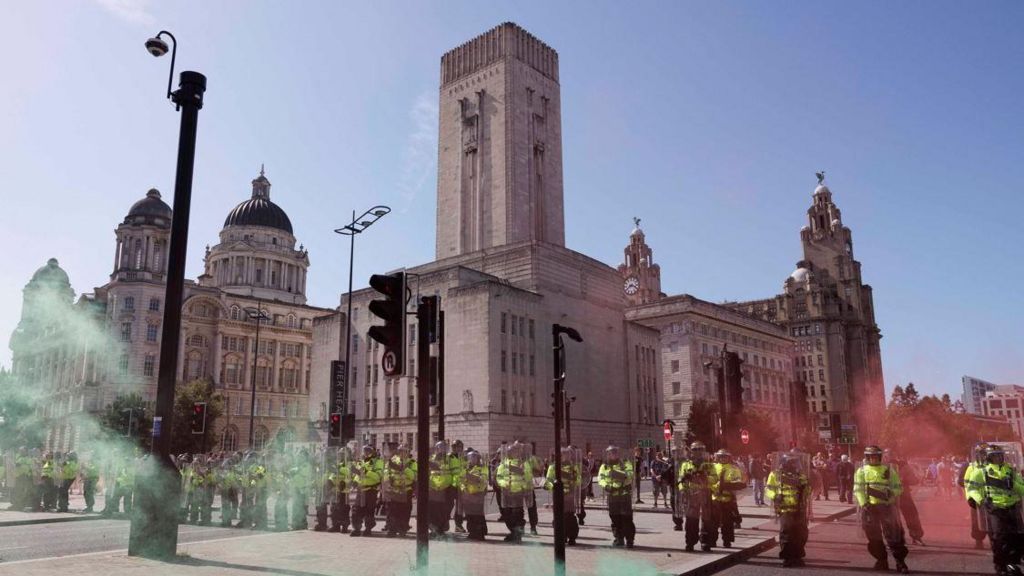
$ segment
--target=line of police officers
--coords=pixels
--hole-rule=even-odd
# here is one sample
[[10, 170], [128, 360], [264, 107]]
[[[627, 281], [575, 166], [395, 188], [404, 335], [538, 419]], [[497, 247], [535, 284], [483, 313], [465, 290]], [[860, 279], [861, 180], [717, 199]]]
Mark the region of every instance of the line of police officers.
[[[967, 502], [971, 509], [972, 525], [972, 536], [980, 546], [986, 535], [989, 536], [995, 571], [999, 576], [1016, 576], [1022, 574], [1020, 565], [1024, 548], [1024, 520], [1022, 516], [1022, 498], [1024, 494], [1024, 483], [1020, 470], [1008, 462], [1006, 449], [1002, 445], [981, 443], [975, 446], [973, 453], [973, 461], [967, 466], [962, 479]], [[1013, 455], [1019, 466], [1020, 453]]]

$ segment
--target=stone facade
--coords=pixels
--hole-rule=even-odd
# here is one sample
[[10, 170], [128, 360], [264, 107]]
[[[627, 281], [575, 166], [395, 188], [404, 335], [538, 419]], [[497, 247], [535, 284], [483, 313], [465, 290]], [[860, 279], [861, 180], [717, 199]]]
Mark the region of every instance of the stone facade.
[[[270, 183], [262, 172], [253, 182], [253, 195], [230, 214], [216, 246], [206, 249], [204, 274], [195, 281], [186, 280], [182, 309], [182, 329], [177, 370], [179, 385], [199, 379], [210, 381], [225, 400], [224, 412], [212, 432], [220, 446], [230, 449], [249, 446], [250, 403], [254, 373], [257, 391], [253, 444], [259, 446], [279, 434], [305, 441], [308, 434], [310, 408], [308, 404], [313, 337], [313, 320], [330, 310], [305, 305], [306, 272], [309, 265], [308, 252], [297, 244], [286, 215], [269, 200]], [[68, 418], [76, 412], [84, 416], [97, 413], [121, 395], [135, 392], [155, 402], [172, 211], [154, 189], [132, 207], [118, 228], [113, 271], [108, 282], [70, 308], [71, 292], [65, 317], [72, 318], [82, 341], [74, 346], [62, 346], [59, 353], [43, 353], [17, 332], [11, 341], [15, 374], [27, 382], [37, 380], [40, 373], [67, 370], [68, 375], [40, 382], [47, 395], [74, 409], [52, 408], [45, 415], [50, 427], [48, 446], [66, 451], [81, 441], [83, 419]], [[262, 310], [266, 319], [261, 320], [259, 352], [255, 344], [256, 324], [245, 310]], [[26, 288], [26, 295], [35, 293], [36, 278]], [[46, 278], [60, 276], [55, 272], [47, 272]], [[28, 298], [24, 309], [31, 309]]]
[[[557, 53], [517, 26], [508, 22], [443, 55], [441, 69], [436, 261], [408, 269], [417, 279], [410, 285], [414, 295], [439, 294], [446, 321], [444, 411], [447, 435], [482, 451], [492, 451], [503, 441], [526, 439], [545, 455], [553, 444], [551, 328], [554, 322], [578, 329], [585, 342], [566, 342], [566, 389], [577, 399], [572, 407], [573, 441], [581, 446], [632, 445], [639, 439], [657, 439], [662, 413], [658, 333], [626, 319], [621, 277], [614, 268], [564, 247], [560, 104]], [[333, 331], [345, 327], [344, 315], [318, 320], [329, 354], [315, 353], [314, 375], [325, 380], [313, 383], [313, 417], [320, 417], [327, 402], [330, 361], [344, 358], [344, 346], [351, 345], [350, 412], [356, 416], [356, 438], [370, 443], [415, 441], [415, 325], [410, 325], [405, 377], [385, 378], [380, 367], [381, 348], [366, 336], [369, 327], [378, 321], [366, 309], [376, 293], [366, 288], [352, 294], [352, 340], [336, 350], [330, 343]]]
[[842, 223], [840, 209], [834, 204], [830, 189], [820, 182], [812, 196], [812, 206], [807, 210], [808, 222], [800, 231], [803, 256], [796, 269], [784, 282], [783, 293], [770, 299], [729, 304], [736, 310], [784, 326], [796, 341], [794, 369], [797, 380], [804, 383], [809, 410], [825, 421], [829, 413], [839, 413], [843, 425], [857, 425], [860, 443], [873, 442], [880, 432], [885, 399], [880, 350], [880, 331], [875, 321], [872, 287], [862, 282], [861, 263], [854, 259], [852, 231]]
[[1012, 385], [995, 385], [991, 390], [987, 390], [981, 400], [981, 414], [985, 416], [1006, 418], [1018, 438], [1024, 436], [1024, 386]]
[[970, 376], [965, 375], [962, 378], [963, 391], [962, 396], [962, 403], [966, 412], [973, 414], [983, 414], [982, 402], [987, 392], [994, 390], [997, 384], [986, 381]]
[[441, 60], [441, 68], [436, 257], [442, 259], [479, 250], [527, 241], [538, 241], [564, 246], [560, 93], [557, 52], [515, 24], [505, 23], [444, 54]]

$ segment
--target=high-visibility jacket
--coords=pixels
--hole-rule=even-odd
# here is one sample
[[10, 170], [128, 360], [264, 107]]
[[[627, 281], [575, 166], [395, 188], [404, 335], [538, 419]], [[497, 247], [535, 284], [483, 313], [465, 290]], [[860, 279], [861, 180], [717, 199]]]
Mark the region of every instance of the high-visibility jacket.
[[972, 461], [966, 468], [962, 484], [964, 490], [965, 498], [969, 500], [971, 499], [970, 495], [972, 488], [977, 488], [973, 486], [973, 479], [975, 471], [983, 467], [985, 463], [981, 463]]
[[865, 464], [855, 472], [853, 492], [859, 506], [895, 504], [902, 491], [902, 484], [897, 470], [886, 464]]
[[40, 476], [43, 478], [48, 478], [52, 479], [54, 476], [54, 464], [52, 460], [47, 459], [43, 461]]
[[742, 472], [737, 465], [730, 463], [714, 463], [714, 467], [717, 477], [717, 482], [712, 485], [712, 500], [718, 502], [732, 502], [735, 498], [735, 491], [743, 489], [745, 485]]
[[[567, 494], [570, 490], [574, 490], [580, 486], [582, 477], [581, 471], [579, 466], [571, 463], [562, 463], [562, 473], [561, 473], [564, 490]], [[552, 490], [556, 477], [556, 470], [554, 464], [549, 464], [546, 475], [545, 489]]]
[[78, 461], [66, 461], [61, 467], [59, 471], [59, 476], [62, 481], [73, 481], [78, 475]]
[[691, 460], [684, 460], [679, 467], [677, 477], [677, 487], [680, 492], [691, 495], [697, 495], [703, 492], [709, 494], [713, 487], [718, 484], [718, 473], [714, 464], [710, 462], [702, 462], [698, 464]]
[[979, 505], [991, 502], [992, 507], [999, 509], [1011, 508], [1019, 503], [1024, 495], [1024, 480], [1019, 472], [1007, 463], [1000, 464], [988, 463], [974, 469], [973, 474], [967, 478], [970, 483], [968, 490], [967, 498]]
[[134, 482], [135, 471], [134, 468], [134, 462], [130, 461], [126, 461], [118, 470], [116, 478], [116, 485], [124, 487], [132, 486]]
[[509, 458], [501, 462], [498, 466], [495, 473], [497, 486], [508, 493], [516, 494], [528, 491], [532, 491], [532, 474], [528, 468], [527, 462], [516, 458]]
[[613, 464], [606, 463], [601, 465], [599, 472], [599, 485], [610, 495], [622, 495], [631, 493], [634, 475], [633, 463], [629, 460], [617, 462]]
[[449, 455], [451, 474], [451, 485], [457, 488], [460, 484], [462, 476], [465, 474], [467, 467], [466, 457], [454, 454]]
[[488, 487], [488, 466], [482, 464], [474, 466], [468, 466], [460, 478], [458, 487], [462, 493], [469, 494], [476, 494], [486, 492]]
[[24, 455], [19, 455], [16, 459], [16, 474], [19, 476], [32, 476], [34, 465], [33, 460], [30, 456]]
[[266, 486], [267, 480], [267, 469], [263, 464], [251, 464], [246, 472], [246, 485], [250, 488], [262, 488]]
[[83, 464], [82, 469], [82, 476], [84, 480], [94, 481], [99, 479], [99, 469], [97, 465], [90, 461]]
[[429, 489], [433, 491], [442, 491], [454, 485], [452, 481], [457, 481], [458, 474], [454, 460], [450, 455], [435, 455], [430, 456], [429, 467]]
[[346, 462], [338, 462], [334, 471], [330, 472], [328, 476], [328, 479], [336, 489], [345, 489], [351, 482], [351, 471], [350, 464]]
[[765, 486], [765, 495], [775, 503], [776, 510], [779, 514], [792, 513], [801, 511], [809, 488], [808, 478], [805, 474], [798, 472], [788, 472], [772, 471], [768, 476]]
[[383, 463], [381, 459], [372, 456], [358, 461], [353, 465], [353, 481], [359, 489], [365, 491], [377, 489], [381, 483], [383, 471]]
[[393, 489], [406, 490], [411, 488], [415, 480], [415, 470], [413, 465], [414, 461], [402, 458], [396, 455], [390, 458], [387, 465], [383, 471], [383, 477]]

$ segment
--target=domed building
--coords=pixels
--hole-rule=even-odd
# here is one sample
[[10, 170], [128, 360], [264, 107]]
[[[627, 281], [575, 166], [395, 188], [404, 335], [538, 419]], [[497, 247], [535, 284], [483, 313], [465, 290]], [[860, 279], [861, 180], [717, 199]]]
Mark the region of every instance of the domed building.
[[[306, 283], [309, 259], [305, 248], [297, 243], [289, 216], [270, 199], [271, 184], [262, 170], [252, 182], [251, 197], [237, 205], [227, 216], [217, 244], [206, 249], [204, 273], [195, 281], [185, 279], [177, 379], [178, 386], [198, 380], [207, 381], [224, 400], [222, 415], [214, 423], [209, 448], [235, 449], [263, 445], [275, 438], [304, 440], [308, 430], [312, 319], [330, 311], [306, 305]], [[66, 275], [53, 259], [36, 273], [26, 287], [23, 320], [11, 341], [16, 370], [28, 381], [36, 374], [59, 374], [38, 382], [41, 394], [58, 401], [48, 402], [46, 447], [59, 450], [75, 449], [85, 431], [69, 413], [98, 413], [120, 396], [136, 392], [153, 404], [156, 397], [172, 210], [154, 188], [132, 205], [116, 230], [114, 262], [108, 282], [73, 305], [74, 294]], [[37, 354], [32, 345], [51, 331], [55, 321], [64, 322], [63, 332], [79, 336], [69, 347], [65, 341]], [[253, 381], [256, 386], [255, 414], [250, 442], [250, 405]], [[260, 316], [259, 347], [256, 343], [256, 315]]]

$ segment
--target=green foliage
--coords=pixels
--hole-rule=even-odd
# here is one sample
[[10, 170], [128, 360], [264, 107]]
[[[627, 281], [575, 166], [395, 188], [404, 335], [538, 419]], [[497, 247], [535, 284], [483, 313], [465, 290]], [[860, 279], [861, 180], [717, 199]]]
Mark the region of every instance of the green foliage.
[[687, 421], [686, 443], [689, 444], [697, 440], [699, 440], [709, 446], [713, 445], [715, 425], [714, 424], [714, 416], [717, 409], [717, 403], [701, 398], [696, 398], [691, 406]]
[[101, 430], [108, 439], [124, 438], [129, 440], [147, 451], [151, 445], [152, 410], [137, 392], [125, 395], [119, 396], [109, 405], [105, 409], [99, 418]]
[[951, 454], [966, 454], [970, 446], [981, 440], [1015, 440], [1014, 434], [1008, 423], [995, 424], [982, 421], [958, 410], [955, 404], [951, 405], [948, 395], [940, 399], [933, 395], [918, 399], [918, 394], [911, 383], [898, 403], [894, 389], [893, 397], [886, 411], [880, 440], [883, 445], [906, 457], [934, 457]]
[[[729, 438], [729, 446], [734, 454], [766, 453], [784, 448], [784, 446], [778, 445], [779, 433], [770, 417], [765, 413], [757, 410], [747, 409], [736, 418], [737, 429], [734, 434], [736, 438]], [[750, 435], [749, 444], [743, 445], [739, 438], [739, 429], [747, 429]]]
[[[223, 414], [224, 408], [223, 398], [216, 391], [212, 383], [205, 379], [199, 379], [179, 387], [176, 391], [174, 407], [171, 443], [171, 451], [176, 454], [185, 452], [194, 453], [206, 452], [217, 442], [214, 433], [216, 420]], [[207, 402], [205, 434], [191, 434], [191, 416], [195, 402]]]

